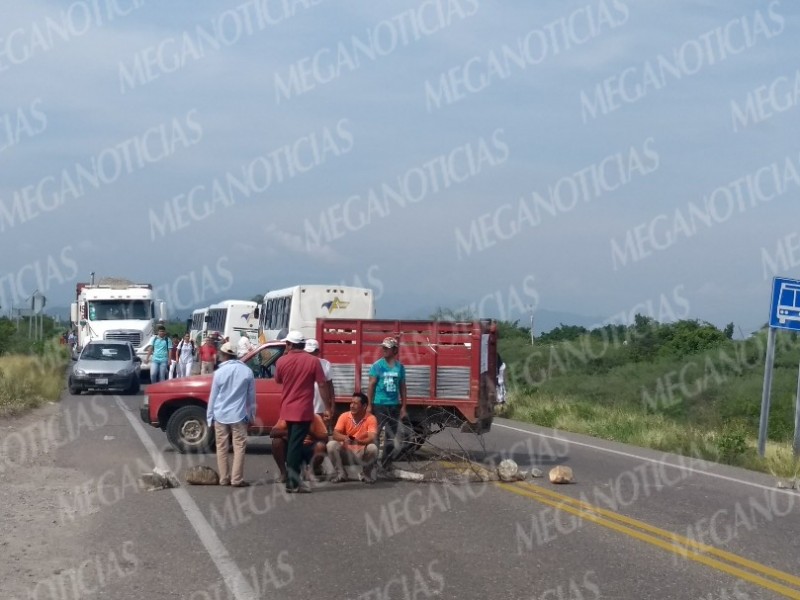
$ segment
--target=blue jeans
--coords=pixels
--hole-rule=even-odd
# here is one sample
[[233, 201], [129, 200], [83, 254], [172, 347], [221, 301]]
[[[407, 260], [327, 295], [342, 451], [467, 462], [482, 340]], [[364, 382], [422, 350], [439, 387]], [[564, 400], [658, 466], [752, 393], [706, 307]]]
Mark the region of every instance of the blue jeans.
[[402, 449], [398, 439], [398, 433], [401, 424], [400, 419], [400, 405], [379, 405], [373, 404], [372, 411], [378, 422], [378, 438], [383, 430], [385, 435], [383, 453], [380, 459], [381, 466], [385, 468], [389, 466], [396, 458], [399, 453]]
[[159, 381], [163, 381], [167, 379], [167, 362], [151, 362], [150, 369], [150, 379], [151, 383], [158, 383]]

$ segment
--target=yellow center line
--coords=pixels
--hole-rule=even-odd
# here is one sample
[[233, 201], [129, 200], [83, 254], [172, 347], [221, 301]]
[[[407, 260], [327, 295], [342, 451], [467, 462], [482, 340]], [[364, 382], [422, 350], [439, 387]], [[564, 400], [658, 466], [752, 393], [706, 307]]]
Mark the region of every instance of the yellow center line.
[[522, 483], [517, 483], [517, 485], [532, 491], [594, 512], [612, 519], [666, 538], [677, 544], [695, 549], [700, 552], [710, 554], [760, 573], [786, 582], [796, 586], [800, 586], [800, 577], [778, 570], [723, 550], [659, 528], [649, 524], [585, 502], [532, 484]]
[[[529, 498], [597, 524], [660, 548], [672, 553], [718, 570], [774, 592], [791, 599], [800, 600], [800, 591], [794, 589], [710, 557], [708, 550], [696, 551], [702, 547], [717, 550], [728, 560], [732, 557], [750, 564], [751, 569], [794, 583], [795, 577], [726, 552], [683, 538], [691, 543], [683, 547], [674, 542], [681, 537], [639, 521], [588, 504], [581, 501], [546, 490], [547, 494], [541, 493], [543, 489], [536, 486], [521, 484], [498, 483], [497, 486], [507, 491]], [[657, 534], [670, 540], [668, 541], [636, 529], [632, 527], [637, 527]], [[605, 512], [612, 516], [602, 516]], [[624, 525], [614, 520], [628, 523]]]

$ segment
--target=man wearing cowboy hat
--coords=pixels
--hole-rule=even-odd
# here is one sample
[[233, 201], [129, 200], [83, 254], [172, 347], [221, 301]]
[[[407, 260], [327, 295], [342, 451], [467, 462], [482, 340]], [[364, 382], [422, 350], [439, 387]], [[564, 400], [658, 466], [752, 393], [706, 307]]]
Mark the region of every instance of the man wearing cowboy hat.
[[[254, 376], [251, 369], [236, 359], [236, 349], [227, 341], [220, 349], [220, 367], [214, 372], [207, 411], [207, 419], [209, 426], [213, 425], [215, 429], [217, 462], [219, 471], [220, 485], [230, 485], [236, 487], [244, 487], [249, 485], [243, 478], [245, 452], [249, 424], [254, 422], [256, 413], [256, 402]], [[233, 444], [233, 465], [231, 474], [228, 462], [228, 454], [231, 437]]]

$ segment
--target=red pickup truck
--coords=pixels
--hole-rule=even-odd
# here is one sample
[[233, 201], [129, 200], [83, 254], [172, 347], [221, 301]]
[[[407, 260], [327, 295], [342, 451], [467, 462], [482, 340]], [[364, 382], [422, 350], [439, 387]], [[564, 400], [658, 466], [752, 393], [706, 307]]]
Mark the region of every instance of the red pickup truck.
[[[468, 322], [318, 319], [316, 333], [322, 356], [331, 362], [337, 415], [347, 410], [353, 392], [367, 390], [370, 366], [381, 357], [381, 341], [388, 336], [394, 336], [400, 343], [399, 359], [407, 369], [408, 416], [413, 433], [409, 444], [420, 444], [431, 435], [449, 426], [479, 432], [489, 431], [496, 399], [497, 343], [496, 324], [486, 320]], [[211, 386], [211, 375], [167, 380], [147, 387], [140, 410], [142, 420], [165, 431], [170, 444], [181, 452], [209, 451], [213, 446], [213, 432], [206, 424], [206, 408]], [[274, 381], [275, 364], [285, 350], [284, 342], [269, 341], [241, 359], [253, 369], [256, 379], [257, 420], [250, 427], [250, 435], [267, 435], [278, 420], [282, 387]]]

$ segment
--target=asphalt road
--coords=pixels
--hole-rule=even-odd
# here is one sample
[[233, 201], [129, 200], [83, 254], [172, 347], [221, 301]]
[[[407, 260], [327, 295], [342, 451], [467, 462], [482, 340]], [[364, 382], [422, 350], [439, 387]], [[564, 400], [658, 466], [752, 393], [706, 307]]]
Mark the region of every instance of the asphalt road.
[[187, 456], [174, 453], [162, 432], [140, 422], [138, 411], [141, 396], [64, 396], [61, 405], [61, 436], [68, 441], [57, 450], [57, 466], [79, 470], [86, 477], [78, 490], [64, 498], [54, 522], [80, 530], [81, 564], [63, 564], [64, 573], [80, 573], [56, 592], [31, 591], [30, 598], [192, 599], [315, 598], [368, 599], [495, 598], [551, 600], [800, 598], [800, 492], [777, 489], [773, 477], [498, 419], [483, 440], [464, 434], [442, 433], [431, 440], [442, 448], [469, 449], [478, 462], [512, 457], [524, 468], [537, 467], [546, 473], [555, 463], [573, 467], [577, 483], [555, 487], [544, 478], [514, 484], [482, 483], [454, 485], [380, 481], [371, 487], [357, 482], [318, 485], [312, 494], [286, 496], [273, 480], [276, 471], [266, 438], [250, 438], [245, 469], [250, 488], [183, 486], [174, 490], [142, 492], [135, 482], [141, 472], [162, 463], [179, 475], [191, 464], [215, 465], [215, 455]]

